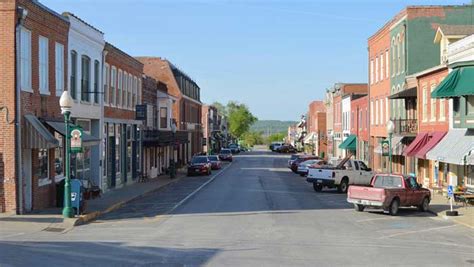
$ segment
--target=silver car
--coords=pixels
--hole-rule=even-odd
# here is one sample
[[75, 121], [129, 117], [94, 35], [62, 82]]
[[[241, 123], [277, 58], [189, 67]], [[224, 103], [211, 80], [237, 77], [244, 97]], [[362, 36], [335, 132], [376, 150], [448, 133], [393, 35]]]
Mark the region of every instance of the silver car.
[[301, 176], [305, 176], [307, 175], [309, 170], [309, 166], [313, 165], [314, 164], [318, 164], [322, 162], [324, 160], [316, 159], [314, 160], [308, 160], [303, 162], [298, 165], [297, 172]]

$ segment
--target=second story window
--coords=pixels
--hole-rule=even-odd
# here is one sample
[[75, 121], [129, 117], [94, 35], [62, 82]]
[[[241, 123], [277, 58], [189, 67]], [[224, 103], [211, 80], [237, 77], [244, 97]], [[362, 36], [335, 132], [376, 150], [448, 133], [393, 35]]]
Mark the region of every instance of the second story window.
[[61, 95], [64, 89], [64, 47], [61, 43], [56, 43], [55, 46], [55, 71], [56, 91], [56, 95], [59, 96]]
[[428, 86], [424, 85], [422, 87], [422, 119], [423, 121], [427, 121], [427, 117], [428, 101], [428, 92], [427, 87]]
[[40, 35], [39, 40], [39, 90], [41, 94], [49, 94], [49, 87], [48, 83], [49, 77], [48, 72], [49, 62], [48, 57], [49, 59], [48, 52], [48, 39]]
[[122, 104], [122, 85], [123, 79], [122, 74], [122, 70], [118, 70], [117, 87], [116, 102], [117, 106], [121, 106]]
[[116, 68], [114, 67], [112, 67], [111, 74], [110, 95], [110, 104], [115, 105], [115, 97], [116, 79], [116, 74], [117, 76]]
[[370, 62], [370, 84], [373, 84], [374, 82], [374, 63], [372, 59]]
[[32, 73], [31, 75], [32, 70], [31, 47], [31, 32], [23, 27], [21, 28], [20, 39], [21, 44], [20, 51], [20, 65], [21, 85], [21, 89], [25, 91], [32, 91]]
[[160, 128], [167, 128], [168, 126], [168, 119], [167, 115], [168, 115], [167, 107], [161, 107], [160, 110]]
[[131, 93], [133, 85], [133, 78], [131, 74], [129, 74], [128, 77], [128, 82], [127, 99], [128, 107], [131, 108], [132, 106], [131, 97]]
[[122, 106], [125, 108], [129, 107], [128, 106], [127, 96], [128, 84], [128, 76], [127, 72], [124, 72], [122, 78]]
[[91, 101], [90, 100], [90, 58], [86, 56], [82, 56], [81, 71], [82, 71], [81, 80], [81, 100], [87, 102]]
[[99, 90], [99, 85], [100, 79], [99, 75], [100, 65], [99, 61], [95, 60], [94, 63], [94, 103], [98, 104], [99, 102], [99, 95], [100, 97]]
[[[436, 108], [436, 100], [437, 99], [429, 97], [431, 98], [430, 119], [431, 121], [435, 121], [436, 119], [436, 113], [437, 115]], [[430, 95], [431, 97], [431, 94], [434, 90], [436, 88], [436, 84], [431, 84]]]
[[105, 74], [103, 75], [105, 79], [104, 84], [104, 102], [107, 103], [109, 102], [109, 92], [110, 74], [110, 70], [109, 65], [106, 64], [105, 69]]
[[76, 51], [72, 50], [71, 53], [71, 68], [70, 85], [70, 93], [73, 99], [77, 99], [77, 55]]

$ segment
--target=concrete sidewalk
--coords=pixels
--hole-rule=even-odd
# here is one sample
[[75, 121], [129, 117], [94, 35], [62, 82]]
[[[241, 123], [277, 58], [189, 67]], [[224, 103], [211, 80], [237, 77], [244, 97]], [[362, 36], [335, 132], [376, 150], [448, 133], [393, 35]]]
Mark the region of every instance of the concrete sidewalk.
[[432, 199], [430, 205], [430, 211], [438, 215], [439, 216], [463, 225], [472, 229], [474, 229], [474, 206], [470, 205], [471, 206], [465, 205], [465, 206], [461, 203], [453, 202], [453, 210], [457, 210], [460, 216], [446, 216], [446, 211], [450, 211], [450, 203], [448, 198], [439, 193], [432, 193]]
[[102, 195], [102, 197], [87, 201], [84, 214], [70, 219], [64, 219], [61, 214], [62, 210], [59, 208], [55, 208], [33, 212], [33, 213], [24, 215], [8, 214], [0, 214], [0, 238], [6, 238], [14, 236], [25, 235], [41, 231], [56, 232], [65, 232], [71, 229], [75, 226], [83, 224], [94, 220], [101, 215], [115, 210], [119, 208], [123, 205], [129, 202], [153, 192], [164, 186], [177, 181], [186, 175], [186, 171], [179, 170], [175, 179], [170, 179], [169, 175], [163, 175], [143, 183], [136, 183], [112, 190]]

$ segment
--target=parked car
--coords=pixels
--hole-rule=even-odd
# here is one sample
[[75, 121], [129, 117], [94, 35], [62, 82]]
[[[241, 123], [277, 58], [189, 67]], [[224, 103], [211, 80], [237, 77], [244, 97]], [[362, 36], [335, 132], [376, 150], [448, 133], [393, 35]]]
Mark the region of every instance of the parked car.
[[211, 162], [211, 166], [212, 170], [216, 170], [221, 169], [221, 162], [218, 155], [212, 155], [208, 156], [208, 157]]
[[284, 144], [281, 142], [272, 142], [272, 143], [269, 147], [271, 151], [276, 152], [278, 148], [282, 146]]
[[310, 156], [306, 155], [301, 157], [300, 157], [294, 160], [291, 165], [290, 169], [295, 173], [297, 173], [298, 165], [303, 162], [309, 160], [316, 160], [321, 159], [320, 157], [316, 156]]
[[322, 166], [327, 164], [324, 160], [318, 159], [314, 159], [312, 160], [308, 160], [303, 162], [298, 165], [297, 172], [302, 177], [307, 175], [310, 168], [317, 168], [322, 167]]
[[405, 207], [416, 206], [421, 211], [428, 211], [431, 195], [430, 190], [422, 188], [422, 185], [417, 183], [416, 178], [412, 176], [408, 176], [393, 174], [378, 174], [373, 177], [370, 186], [349, 186], [347, 201], [354, 204], [355, 210], [361, 212], [367, 207], [378, 208], [382, 209], [391, 215], [395, 215], [399, 212], [399, 207]]
[[203, 174], [210, 175], [212, 171], [211, 172], [212, 168], [210, 159], [206, 156], [194, 156], [188, 166], [187, 173], [188, 176], [199, 174]]
[[229, 147], [230, 151], [231, 149], [232, 154], [235, 154], [240, 153], [240, 149], [238, 145], [236, 144], [230, 144]]
[[296, 153], [297, 151], [292, 145], [288, 144], [285, 144], [281, 146], [276, 150], [276, 152], [283, 153]]
[[232, 162], [233, 160], [233, 158], [232, 153], [230, 149], [221, 149], [220, 153], [219, 154], [219, 159], [223, 161], [228, 161]]
[[313, 184], [313, 189], [317, 192], [321, 191], [325, 187], [334, 188], [335, 186], [340, 193], [346, 193], [349, 186], [353, 184], [358, 185], [369, 185], [373, 175], [372, 169], [367, 167], [363, 161], [359, 160], [353, 160], [347, 157], [335, 167], [327, 166], [316, 169], [309, 169], [306, 181]]
[[291, 170], [292, 163], [297, 159], [301, 157], [306, 156], [305, 154], [293, 154], [288, 161], [288, 168], [290, 168]]

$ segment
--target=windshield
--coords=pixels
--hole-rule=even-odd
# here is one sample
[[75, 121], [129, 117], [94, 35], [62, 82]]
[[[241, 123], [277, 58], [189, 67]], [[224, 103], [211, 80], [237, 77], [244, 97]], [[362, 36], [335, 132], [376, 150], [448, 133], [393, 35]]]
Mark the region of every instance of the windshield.
[[220, 153], [223, 154], [231, 154], [231, 151], [227, 149], [223, 149], [223, 151], [222, 149]]
[[217, 156], [209, 156], [208, 158], [212, 161], [218, 161], [219, 160]]
[[191, 163], [193, 164], [206, 163], [208, 162], [208, 157], [195, 157], [193, 158]]
[[299, 156], [300, 155], [292, 155], [290, 159], [293, 160], [297, 159]]

